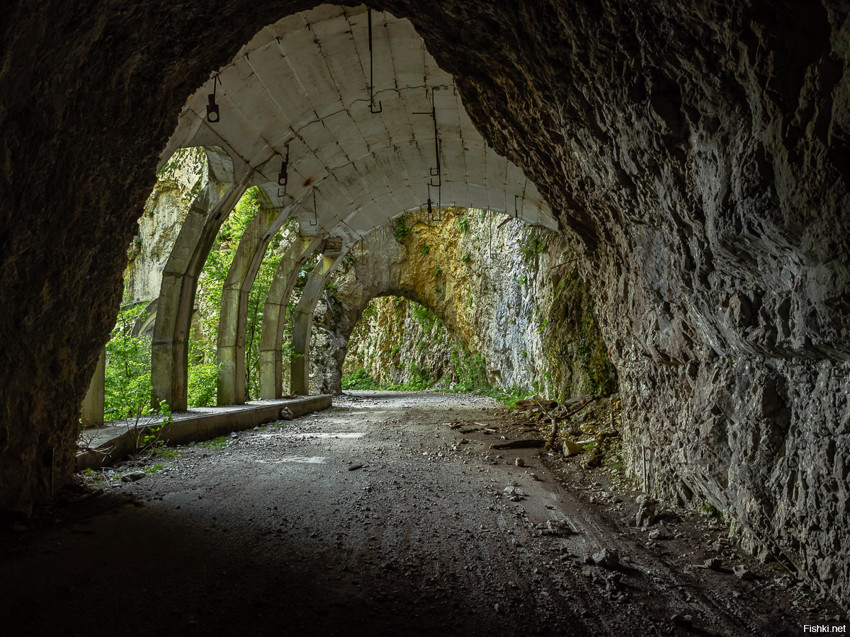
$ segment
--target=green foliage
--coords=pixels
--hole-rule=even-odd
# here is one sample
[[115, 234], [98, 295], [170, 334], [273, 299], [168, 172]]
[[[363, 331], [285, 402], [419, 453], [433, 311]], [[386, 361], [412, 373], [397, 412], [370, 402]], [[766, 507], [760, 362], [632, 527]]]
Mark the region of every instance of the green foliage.
[[591, 384], [591, 390], [594, 396], [605, 396], [617, 392], [617, 382], [615, 370], [609, 360], [607, 350], [603, 341], [594, 317], [594, 304], [591, 299], [583, 309], [580, 328], [578, 350], [580, 367], [589, 377]]
[[221, 436], [202, 442], [198, 445], [204, 448], [216, 450], [222, 449], [227, 446], [229, 438], [228, 436]]
[[464, 252], [462, 255], [461, 260], [463, 263], [467, 263], [471, 260], [471, 256], [469, 252]]
[[530, 258], [542, 253], [547, 249], [547, 245], [532, 232], [527, 238], [520, 247], [520, 253], [526, 258]]
[[132, 331], [135, 322], [144, 320], [141, 306], [137, 305], [125, 309], [120, 312], [106, 347], [105, 394], [104, 402], [105, 418], [109, 420], [144, 417], [154, 413], [151, 407], [152, 386], [151, 381], [151, 338], [133, 336]]
[[393, 233], [395, 240], [399, 243], [404, 243], [405, 238], [409, 235], [412, 229], [406, 225], [403, 217], [398, 217], [394, 222], [393, 229]]
[[[219, 368], [216, 350], [223, 287], [239, 243], [245, 231], [262, 207], [265, 195], [257, 186], [248, 189], [221, 227], [199, 278], [196, 300], [198, 308], [190, 338], [190, 365], [188, 383], [188, 403], [190, 407], [214, 405]], [[245, 338], [245, 357], [246, 395], [249, 400], [259, 398], [259, 352], [264, 304], [282, 256], [281, 252], [273, 248], [282, 244], [282, 233], [277, 233], [273, 238], [256, 275], [248, 296]], [[303, 267], [299, 273], [299, 282], [303, 288], [311, 268]]]
[[420, 252], [423, 256], [429, 254], [430, 250], [430, 248], [427, 244], [423, 244], [420, 248]]
[[188, 381], [187, 385], [188, 397], [188, 405], [191, 407], [203, 407], [214, 406], [216, 402], [218, 373], [220, 368], [220, 364], [213, 362], [207, 363], [203, 362], [189, 367]]
[[467, 232], [469, 228], [469, 220], [466, 216], [462, 216], [458, 218], [458, 224], [462, 232]]
[[520, 400], [524, 400], [534, 395], [515, 386], [507, 389], [492, 388], [484, 392], [486, 395], [499, 401], [509, 408], [513, 409]]
[[417, 303], [411, 303], [413, 317], [423, 328], [423, 332], [427, 335], [431, 335], [434, 329], [442, 326], [442, 321], [438, 316], [426, 307]]
[[443, 272], [442, 268], [438, 265], [436, 266], [435, 267], [435, 278], [438, 278], [442, 276]]
[[458, 378], [455, 388], [464, 391], [486, 390], [490, 388], [487, 378], [486, 371], [486, 361], [482, 354], [472, 354], [466, 346], [461, 346], [452, 348], [450, 356], [452, 362], [457, 372]]
[[355, 372], [343, 377], [341, 383], [343, 389], [378, 389], [378, 383], [362, 368], [358, 368]]
[[410, 380], [406, 383], [397, 383], [388, 385], [382, 388], [383, 389], [394, 391], [423, 391], [433, 386], [434, 382], [429, 373], [423, 369], [415, 362], [411, 362], [408, 366], [408, 375]]

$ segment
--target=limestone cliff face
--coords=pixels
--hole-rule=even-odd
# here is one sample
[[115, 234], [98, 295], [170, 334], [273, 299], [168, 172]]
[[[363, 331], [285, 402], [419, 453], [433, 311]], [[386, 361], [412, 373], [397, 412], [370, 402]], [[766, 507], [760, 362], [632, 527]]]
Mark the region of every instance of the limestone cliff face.
[[317, 334], [325, 354], [314, 372], [317, 388], [339, 392], [339, 369], [346, 350], [328, 354], [335, 344], [344, 347], [368, 303], [377, 296], [397, 295], [420, 303], [440, 317], [446, 330], [424, 335], [424, 321], [417, 319], [405, 304], [383, 306], [380, 315], [367, 317], [378, 331], [364, 342], [355, 341], [355, 356], [363, 359], [366, 371], [397, 382], [409, 382], [420, 372], [428, 372], [435, 381], [447, 374], [446, 382], [457, 382], [458, 374], [451, 350], [463, 347], [483, 359], [488, 384], [506, 389], [514, 387], [558, 397], [611, 392], [615, 382], [586, 287], [575, 272], [575, 260], [560, 235], [541, 228], [533, 228], [505, 216], [474, 210], [447, 209], [440, 220], [420, 212], [402, 216], [393, 226], [381, 229], [353, 248], [350, 258], [335, 276], [324, 312], [315, 320]]
[[191, 203], [195, 196], [208, 183], [207, 156], [202, 148], [179, 149], [172, 158], [159, 172], [153, 191], [146, 201], [143, 214], [139, 221], [139, 230], [128, 251], [128, 263], [125, 269], [125, 280], [124, 303], [137, 303], [153, 301], [159, 297], [163, 269], [186, 217]]

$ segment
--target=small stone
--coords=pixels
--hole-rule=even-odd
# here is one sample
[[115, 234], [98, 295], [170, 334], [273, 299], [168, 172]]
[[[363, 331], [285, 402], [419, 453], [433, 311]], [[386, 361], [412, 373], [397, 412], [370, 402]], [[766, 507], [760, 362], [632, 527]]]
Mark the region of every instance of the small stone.
[[134, 482], [139, 480], [145, 477], [145, 471], [133, 471], [123, 474], [121, 478], [123, 482]]
[[521, 458], [516, 458], [515, 463], [516, 466], [519, 467], [524, 467], [525, 465], [525, 463], [523, 459]]
[[743, 580], [748, 581], [755, 579], [755, 574], [748, 569], [743, 565], [737, 565], [733, 567], [733, 573], [739, 578]]
[[563, 452], [564, 456], [570, 457], [581, 453], [583, 449], [581, 446], [569, 440], [565, 440], [563, 444]]
[[547, 534], [552, 535], [563, 536], [572, 535], [574, 532], [568, 521], [564, 520], [546, 520], [546, 530]]
[[648, 533], [648, 538], [655, 541], [665, 539], [668, 537], [659, 529], [654, 529]]
[[458, 444], [463, 445], [468, 444], [469, 442], [469, 440], [464, 437], [464, 438], [461, 439]]
[[702, 568], [714, 570], [720, 570], [722, 565], [721, 560], [715, 558], [711, 558], [704, 561]]
[[279, 416], [281, 420], [290, 420], [294, 419], [294, 415], [292, 411], [287, 407], [281, 409]]
[[593, 563], [599, 566], [610, 569], [616, 568], [619, 564], [619, 557], [616, 550], [604, 548], [598, 552], [593, 554], [591, 557]]
[[526, 498], [526, 496], [523, 490], [518, 488], [514, 485], [510, 485], [504, 488], [504, 493], [509, 500], [514, 501], [519, 501]]
[[676, 624], [684, 625], [688, 625], [692, 624], [693, 619], [692, 615], [688, 614], [679, 614], [677, 613], [671, 617], [671, 621]]
[[530, 476], [534, 481], [542, 481], [542, 477], [541, 479], [537, 474], [533, 473], [531, 473]]
[[645, 498], [641, 503], [635, 519], [636, 526], [641, 527], [645, 527], [650, 526], [656, 522], [657, 518], [657, 503], [653, 500], [649, 498]]

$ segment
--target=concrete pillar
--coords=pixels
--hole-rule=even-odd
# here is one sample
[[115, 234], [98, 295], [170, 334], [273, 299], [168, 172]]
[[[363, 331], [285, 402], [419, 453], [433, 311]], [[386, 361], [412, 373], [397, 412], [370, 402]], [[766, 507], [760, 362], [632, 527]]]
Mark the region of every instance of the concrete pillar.
[[238, 246], [223, 286], [217, 346], [217, 356], [220, 367], [218, 378], [217, 401], [218, 405], [233, 404], [245, 404], [246, 394], [245, 344], [249, 294], [269, 243], [287, 218], [291, 207], [276, 209], [263, 189], [261, 207], [243, 234]]
[[209, 183], [194, 200], [163, 272], [152, 345], [152, 381], [154, 402], [166, 401], [174, 412], [187, 409], [188, 341], [198, 277], [221, 225], [244, 192], [253, 174], [251, 170], [245, 170], [237, 183], [224, 183], [213, 179], [213, 164], [219, 168], [230, 161], [226, 154], [207, 149], [211, 173]]
[[102, 349], [98, 358], [98, 361], [88, 389], [82, 403], [81, 416], [82, 424], [84, 428], [98, 427], [104, 424], [105, 377], [105, 350]]
[[282, 384], [282, 342], [286, 319], [286, 309], [299, 272], [308, 259], [322, 243], [322, 237], [299, 237], [289, 248], [281, 260], [272, 283], [264, 306], [263, 321], [260, 349], [260, 379], [261, 399], [277, 399], [283, 395]]
[[293, 353], [291, 360], [291, 393], [299, 395], [309, 395], [309, 348], [313, 315], [318, 300], [328, 281], [330, 274], [342, 259], [343, 252], [326, 253], [320, 262], [312, 272], [309, 277], [295, 311], [292, 338]]

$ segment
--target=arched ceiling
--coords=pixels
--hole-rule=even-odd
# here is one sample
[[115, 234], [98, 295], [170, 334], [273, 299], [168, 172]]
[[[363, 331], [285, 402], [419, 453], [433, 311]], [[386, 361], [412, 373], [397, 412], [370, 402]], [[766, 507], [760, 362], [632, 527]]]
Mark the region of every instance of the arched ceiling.
[[[185, 105], [176, 130], [160, 159], [164, 164], [178, 147], [206, 145], [220, 146], [232, 156], [238, 172], [254, 169], [253, 183], [264, 186], [275, 202], [299, 218], [303, 235], [328, 233], [341, 236], [348, 245], [404, 212], [425, 207], [429, 198], [444, 205], [481, 208], [515, 214], [530, 223], [553, 228], [557, 227], [548, 205], [520, 169], [488, 147], [469, 119], [450, 75], [439, 69], [410, 22], [384, 13], [372, 12], [372, 57], [374, 102], [370, 101], [370, 46], [367, 7], [324, 6], [293, 15], [261, 30], [226, 67], [199, 89]], [[207, 104], [214, 87], [220, 116], [219, 122], [207, 122]], [[282, 163], [289, 154], [287, 191], [277, 186]], [[440, 154], [440, 171], [437, 177], [435, 122]]]

